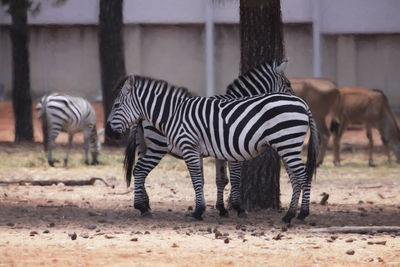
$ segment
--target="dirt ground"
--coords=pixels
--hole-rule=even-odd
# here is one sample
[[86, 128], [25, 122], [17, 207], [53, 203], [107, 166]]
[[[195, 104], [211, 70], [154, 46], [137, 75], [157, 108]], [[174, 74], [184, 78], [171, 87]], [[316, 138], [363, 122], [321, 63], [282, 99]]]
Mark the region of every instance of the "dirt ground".
[[[202, 222], [190, 222], [187, 217], [190, 207], [194, 206], [194, 193], [185, 164], [181, 161], [167, 156], [148, 178], [146, 184], [153, 213], [152, 218], [143, 218], [133, 207], [133, 192], [126, 188], [122, 170], [123, 149], [105, 147], [100, 156], [101, 166], [84, 166], [81, 139], [76, 138], [68, 169], [61, 166], [66, 147], [62, 145], [55, 150], [55, 158], [61, 160], [55, 168], [48, 167], [41, 143], [29, 144], [14, 144], [11, 112], [9, 103], [0, 102], [0, 182], [22, 180], [87, 180], [94, 177], [103, 178], [111, 187], [100, 182], [87, 186], [67, 186], [62, 183], [50, 186], [18, 185], [0, 185], [0, 266], [232, 266], [339, 266], [366, 265], [400, 266], [400, 235], [393, 233], [348, 234], [312, 233], [312, 229], [334, 226], [400, 226], [400, 166], [396, 164], [389, 165], [379, 145], [376, 149], [375, 160], [378, 166], [374, 168], [367, 167], [366, 140], [364, 131], [357, 129], [345, 134], [341, 167], [334, 167], [332, 163], [332, 151], [328, 151], [325, 163], [318, 169], [311, 196], [311, 213], [306, 224], [293, 224], [288, 228], [279, 221], [287, 209], [291, 194], [291, 189], [286, 173], [281, 173], [281, 195], [282, 211], [266, 210], [250, 212], [247, 218], [238, 218], [232, 210], [229, 218], [220, 218], [214, 207], [216, 197], [215, 172], [212, 159], [205, 159], [205, 193], [207, 208]], [[41, 141], [39, 122], [35, 119], [35, 141]], [[319, 204], [323, 193], [330, 194], [326, 205]], [[72, 232], [77, 235], [76, 241], [71, 239]], [[215, 230], [223, 235], [216, 238]], [[58, 142], [65, 143], [65, 135]], [[225, 196], [230, 191], [228, 185]], [[375, 142], [380, 145], [377, 137]]]

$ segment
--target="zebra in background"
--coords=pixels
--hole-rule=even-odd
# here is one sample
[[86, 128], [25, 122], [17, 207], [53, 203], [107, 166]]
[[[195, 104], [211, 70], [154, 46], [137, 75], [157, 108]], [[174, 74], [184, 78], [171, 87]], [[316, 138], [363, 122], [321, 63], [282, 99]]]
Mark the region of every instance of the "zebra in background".
[[67, 152], [64, 161], [64, 166], [67, 166], [68, 160], [74, 134], [83, 130], [84, 137], [85, 163], [89, 165], [88, 154], [89, 149], [92, 155], [92, 165], [98, 165], [98, 157], [101, 147], [99, 136], [105, 129], [101, 129], [98, 133], [96, 130], [96, 117], [95, 112], [91, 104], [86, 100], [82, 98], [56, 93], [52, 94], [43, 96], [37, 106], [38, 115], [42, 122], [42, 127], [44, 148], [47, 153], [48, 162], [51, 167], [54, 167], [54, 162], [52, 156], [52, 150], [55, 145], [55, 140], [60, 131], [68, 133], [68, 139]]
[[[129, 187], [131, 180], [132, 171], [133, 169], [135, 179], [135, 197], [134, 206], [141, 211], [142, 215], [150, 215], [149, 199], [145, 187], [145, 180], [150, 171], [154, 168], [167, 153], [179, 158], [181, 157], [168, 151], [167, 144], [167, 138], [148, 122], [143, 121], [134, 126], [134, 130], [131, 133], [125, 153], [124, 167], [127, 184]], [[290, 84], [284, 73], [287, 64], [287, 60], [278, 66], [274, 61], [273, 64], [263, 63], [250, 70], [236, 79], [228, 86], [226, 95], [214, 97], [224, 99], [236, 98], [272, 92], [283, 92], [293, 94]], [[216, 159], [216, 174], [217, 196], [216, 208], [220, 211], [220, 216], [227, 216], [228, 212], [225, 207], [223, 195], [224, 189], [228, 182], [226, 171], [226, 161]], [[246, 211], [241, 207], [240, 200], [240, 179], [241, 163], [231, 162], [229, 166], [231, 182], [231, 197], [233, 205], [241, 217], [246, 215]], [[134, 171], [133, 168], [135, 156], [136, 141], [138, 144], [138, 161]], [[120, 87], [124, 84], [116, 84], [116, 88]]]
[[[316, 169], [317, 146], [318, 136], [315, 123], [307, 104], [297, 96], [280, 93], [267, 94], [237, 99], [223, 99], [200, 97], [189, 97], [186, 90], [172, 86], [167, 82], [139, 76], [127, 76], [112, 108], [108, 120], [108, 124], [115, 132], [122, 133], [141, 120], [145, 120], [167, 137], [169, 151], [178, 151], [187, 165], [196, 195], [196, 209], [192, 215], [194, 219], [201, 220], [205, 207], [203, 184], [202, 157], [210, 156], [232, 162], [239, 162], [249, 160], [264, 152], [267, 146], [273, 147], [280, 156], [283, 161], [291, 181], [293, 189], [292, 198], [289, 209], [283, 220], [288, 223], [295, 215], [301, 191], [303, 191], [301, 210], [298, 219], [304, 219], [309, 213], [309, 201], [312, 177]], [[308, 129], [311, 131], [309, 143], [307, 164], [302, 163], [301, 152]]]

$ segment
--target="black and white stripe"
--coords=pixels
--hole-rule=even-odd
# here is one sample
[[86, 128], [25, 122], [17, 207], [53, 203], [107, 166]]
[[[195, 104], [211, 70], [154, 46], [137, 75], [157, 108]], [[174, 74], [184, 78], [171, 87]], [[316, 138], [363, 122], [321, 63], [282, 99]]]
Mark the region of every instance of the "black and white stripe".
[[96, 128], [96, 117], [94, 109], [88, 101], [82, 98], [56, 93], [43, 96], [37, 107], [38, 115], [42, 122], [43, 137], [44, 147], [47, 152], [48, 162], [50, 166], [54, 166], [54, 162], [52, 158], [52, 150], [55, 145], [55, 139], [61, 131], [68, 133], [68, 142], [66, 158], [64, 160], [64, 165], [67, 165], [69, 153], [72, 145], [73, 137], [75, 133], [83, 131], [84, 137], [85, 163], [88, 164], [88, 151], [90, 150], [92, 157], [92, 164], [98, 164], [98, 155], [101, 148], [100, 142]]
[[[195, 191], [196, 197], [196, 207], [193, 217], [200, 220], [205, 208], [203, 186], [202, 157], [211, 156], [218, 159], [237, 162], [251, 159], [263, 152], [266, 146], [272, 146], [281, 157], [286, 167], [294, 189], [290, 208], [283, 220], [290, 221], [295, 214], [301, 190], [303, 190], [303, 204], [299, 217], [303, 218], [308, 215], [311, 178], [315, 169], [317, 132], [308, 106], [299, 97], [280, 93], [235, 99], [224, 99], [197, 97], [188, 97], [185, 90], [170, 85], [166, 82], [138, 76], [129, 76], [125, 81], [119, 94], [116, 99], [108, 120], [109, 124], [114, 131], [123, 132], [141, 120], [147, 121], [167, 138], [169, 151], [178, 151], [187, 164]], [[307, 164], [303, 163], [301, 159], [301, 150], [309, 126], [311, 131]]]
[[[138, 145], [138, 161], [134, 171], [135, 183], [135, 207], [141, 210], [143, 214], [147, 214], [149, 208], [149, 200], [144, 186], [146, 177], [149, 173], [160, 161], [167, 153], [181, 157], [168, 151], [166, 137], [149, 123], [145, 121], [138, 123], [138, 130], [132, 131], [130, 140], [125, 153], [125, 169], [127, 184], [130, 185], [131, 178], [135, 156], [135, 141]], [[284, 73], [287, 61], [277, 66], [275, 62], [271, 64], [266, 63], [258, 65], [236, 79], [228, 86], [226, 95], [215, 97], [221, 99], [227, 99], [236, 98], [272, 92], [281, 92], [293, 94], [290, 84]], [[216, 174], [217, 196], [216, 206], [219, 211], [221, 216], [226, 216], [229, 212], [225, 209], [223, 198], [224, 189], [228, 182], [226, 171], [226, 161], [216, 159]], [[231, 184], [231, 198], [237, 203], [240, 199], [240, 173], [241, 163], [231, 162], [229, 165]], [[245, 211], [238, 205], [234, 205], [237, 209], [239, 216], [246, 215]]]

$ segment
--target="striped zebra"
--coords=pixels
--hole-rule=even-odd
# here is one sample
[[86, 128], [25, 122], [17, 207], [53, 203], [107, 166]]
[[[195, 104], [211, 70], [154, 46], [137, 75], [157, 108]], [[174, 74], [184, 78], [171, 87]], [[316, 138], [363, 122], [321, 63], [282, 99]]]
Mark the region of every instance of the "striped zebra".
[[[122, 133], [141, 120], [147, 121], [167, 138], [169, 151], [178, 152], [184, 159], [189, 171], [196, 197], [196, 207], [192, 217], [201, 221], [205, 206], [203, 184], [202, 157], [210, 156], [231, 162], [239, 162], [249, 160], [264, 152], [267, 146], [274, 148], [282, 159], [291, 181], [293, 189], [292, 198], [289, 209], [283, 220], [288, 223], [295, 215], [301, 191], [303, 191], [301, 210], [299, 216], [303, 220], [309, 213], [309, 199], [312, 177], [316, 169], [317, 143], [318, 139], [316, 127], [310, 111], [306, 103], [297, 96], [280, 93], [267, 94], [237, 99], [221, 99], [209, 97], [189, 97], [185, 89], [173, 86], [164, 81], [138, 76], [127, 76], [112, 108], [108, 120], [108, 124], [115, 132]], [[302, 147], [309, 127], [311, 131], [309, 143], [307, 164], [303, 163], [301, 159]]]
[[[167, 146], [167, 138], [148, 122], [144, 121], [138, 123], [138, 129], [135, 125], [130, 137], [128, 145], [125, 151], [125, 158], [124, 163], [126, 180], [128, 186], [130, 185], [135, 156], [136, 141], [138, 144], [138, 161], [134, 170], [135, 184], [135, 208], [139, 209], [143, 215], [148, 215], [150, 210], [149, 199], [144, 185], [146, 177], [153, 168], [155, 168], [162, 158], [169, 152]], [[250, 70], [236, 79], [228, 86], [226, 95], [215, 97], [221, 99], [228, 99], [261, 94], [271, 92], [284, 92], [293, 94], [290, 84], [284, 73], [287, 62], [278, 65], [274, 62], [273, 64], [263, 63]], [[240, 190], [240, 177], [241, 163], [231, 162], [229, 168], [232, 187], [231, 188], [231, 197], [233, 206], [237, 211], [239, 216], [246, 216], [246, 211], [241, 207]], [[219, 211], [221, 216], [227, 216], [228, 212], [224, 205], [223, 197], [224, 189], [228, 182], [226, 171], [226, 161], [216, 159], [216, 169], [217, 200], [216, 207]], [[175, 157], [181, 158], [181, 156], [171, 153]]]
[[84, 137], [85, 163], [89, 165], [88, 154], [89, 149], [92, 155], [92, 165], [98, 165], [98, 155], [101, 148], [101, 144], [98, 135], [102, 133], [103, 129], [98, 132], [96, 130], [96, 117], [94, 109], [88, 101], [82, 98], [56, 93], [52, 94], [43, 96], [37, 106], [38, 115], [42, 122], [42, 127], [44, 148], [47, 153], [48, 162], [50, 166], [54, 167], [54, 162], [52, 156], [52, 150], [55, 145], [55, 140], [60, 131], [68, 133], [68, 139], [67, 152], [64, 161], [64, 166], [67, 166], [68, 158], [72, 144], [73, 137], [75, 133], [83, 131]]

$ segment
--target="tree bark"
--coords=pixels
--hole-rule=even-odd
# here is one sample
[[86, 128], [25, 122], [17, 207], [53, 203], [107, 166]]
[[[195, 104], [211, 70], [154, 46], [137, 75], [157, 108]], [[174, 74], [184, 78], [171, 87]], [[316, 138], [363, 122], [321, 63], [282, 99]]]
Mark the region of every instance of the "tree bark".
[[[126, 75], [124, 56], [123, 41], [122, 29], [123, 25], [123, 0], [100, 0], [99, 25], [99, 30], [98, 34], [99, 38], [99, 48], [102, 88], [105, 123], [107, 123], [107, 118], [111, 110], [115, 96], [112, 89], [116, 82]], [[118, 143], [113, 136], [110, 128], [105, 127], [105, 143], [111, 145]]]
[[[280, 0], [240, 0], [240, 24], [241, 46], [241, 74], [256, 66], [264, 62], [272, 63], [274, 59], [279, 64], [284, 58], [283, 36], [281, 15]], [[272, 148], [268, 148], [266, 152], [253, 160], [246, 162], [242, 165], [241, 176], [242, 186], [242, 204], [248, 210], [253, 210], [259, 208], [272, 208], [276, 209], [280, 207], [280, 158]]]
[[15, 120], [15, 142], [24, 141], [33, 141], [32, 110], [32, 100], [30, 92], [30, 80], [29, 57], [28, 45], [29, 39], [29, 32], [27, 22], [27, 13], [29, 6], [29, 2], [26, 0], [14, 0], [9, 2], [9, 9], [12, 19], [10, 34], [12, 45], [12, 94], [13, 108]]

